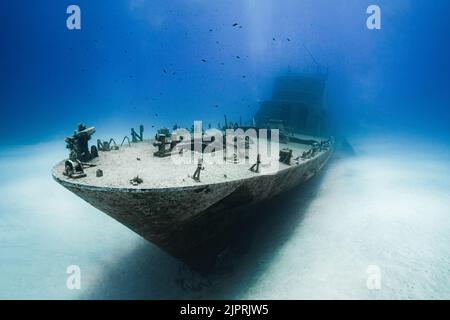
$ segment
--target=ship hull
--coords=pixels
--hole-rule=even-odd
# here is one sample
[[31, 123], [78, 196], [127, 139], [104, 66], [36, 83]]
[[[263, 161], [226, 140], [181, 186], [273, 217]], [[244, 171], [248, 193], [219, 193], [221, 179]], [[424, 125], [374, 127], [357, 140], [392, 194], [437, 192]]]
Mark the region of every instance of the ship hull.
[[331, 147], [308, 161], [293, 165], [272, 175], [261, 175], [255, 174], [253, 178], [199, 186], [164, 189], [131, 189], [107, 188], [77, 184], [61, 179], [54, 175], [54, 179], [66, 188], [92, 205], [126, 226], [147, 240], [153, 243], [171, 255], [178, 258], [199, 269], [204, 269], [199, 261], [208, 256], [213, 257], [223, 249], [226, 244], [226, 235], [238, 224], [247, 218], [252, 212], [246, 208], [261, 201], [268, 199], [293, 188], [317, 174], [329, 159], [332, 153]]

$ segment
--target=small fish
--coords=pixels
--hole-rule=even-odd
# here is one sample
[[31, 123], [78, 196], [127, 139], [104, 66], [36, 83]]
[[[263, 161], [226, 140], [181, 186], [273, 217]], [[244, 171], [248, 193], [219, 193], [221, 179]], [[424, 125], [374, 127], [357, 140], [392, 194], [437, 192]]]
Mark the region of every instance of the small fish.
[[200, 60], [203, 62], [207, 62], [207, 60], [205, 59]]
[[162, 72], [167, 73], [167, 70], [165, 69], [162, 70], [164, 71]]
[[272, 40], [275, 41], [277, 40], [273, 37]]
[[214, 31], [212, 30], [214, 29], [209, 29], [210, 32]]
[[242, 78], [246, 78], [245, 74], [244, 76], [243, 74]]
[[238, 23], [234, 23], [232, 26], [234, 27], [238, 25]]
[[240, 59], [240, 56], [236, 56], [237, 59]]
[[290, 42], [291, 41], [290, 38], [285, 39]]

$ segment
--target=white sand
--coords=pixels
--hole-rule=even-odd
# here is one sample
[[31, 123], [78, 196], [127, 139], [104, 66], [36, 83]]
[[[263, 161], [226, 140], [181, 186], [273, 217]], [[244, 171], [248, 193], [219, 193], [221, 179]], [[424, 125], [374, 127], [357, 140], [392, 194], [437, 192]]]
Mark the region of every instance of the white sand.
[[[223, 271], [206, 280], [190, 275], [181, 264], [106, 215], [95, 209], [53, 181], [49, 173], [55, 161], [66, 156], [66, 151], [60, 142], [51, 145], [20, 149], [0, 154], [0, 298], [51, 298], [55, 299], [94, 298], [278, 298], [301, 299], [306, 298], [397, 299], [450, 298], [450, 182], [450, 148], [416, 140], [397, 141], [390, 137], [381, 141], [363, 141], [355, 146], [358, 157], [331, 162], [322, 175], [283, 201], [267, 205], [265, 210], [273, 213], [273, 218], [259, 224], [249, 239], [248, 232], [242, 235], [242, 249]], [[66, 267], [73, 264], [79, 265], [82, 273], [82, 290], [69, 290], [66, 286]], [[366, 285], [368, 265], [378, 265], [381, 271], [381, 290], [369, 290]]]

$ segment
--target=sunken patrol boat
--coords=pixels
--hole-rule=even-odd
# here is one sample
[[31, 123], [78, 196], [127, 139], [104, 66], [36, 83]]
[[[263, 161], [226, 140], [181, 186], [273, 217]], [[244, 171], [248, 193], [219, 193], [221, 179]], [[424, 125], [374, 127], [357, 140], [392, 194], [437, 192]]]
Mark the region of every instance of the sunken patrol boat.
[[[70, 152], [68, 159], [60, 162], [52, 169], [52, 175], [57, 182], [81, 198], [173, 256], [200, 270], [208, 269], [216, 255], [226, 247], [227, 235], [233, 227], [251, 214], [253, 204], [268, 199], [293, 188], [317, 174], [330, 158], [334, 148], [334, 139], [325, 134], [322, 118], [323, 114], [323, 95], [325, 79], [302, 75], [277, 78], [271, 100], [263, 103], [252, 124], [247, 126], [227, 121], [220, 129], [203, 130], [200, 123], [196, 123], [189, 131], [174, 126], [174, 130], [160, 129], [152, 139], [144, 139], [144, 125], [137, 130], [131, 129], [130, 136], [124, 136], [119, 145], [114, 139], [103, 141], [99, 139], [96, 144], [88, 145], [96, 130], [80, 124], [72, 136], [64, 139]], [[205, 257], [211, 257], [205, 265]]]

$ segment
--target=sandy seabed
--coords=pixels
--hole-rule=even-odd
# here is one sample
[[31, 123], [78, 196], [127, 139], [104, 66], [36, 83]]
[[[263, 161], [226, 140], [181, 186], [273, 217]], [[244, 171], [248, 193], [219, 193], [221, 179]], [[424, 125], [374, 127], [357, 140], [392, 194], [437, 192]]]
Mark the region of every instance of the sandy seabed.
[[[220, 258], [218, 265], [208, 276], [199, 276], [184, 265], [141, 238], [111, 218], [92, 207], [53, 181], [50, 172], [53, 165], [66, 156], [61, 142], [0, 150], [0, 298], [60, 299], [119, 298], [179, 299], [183, 298], [208, 299], [450, 299], [450, 146], [422, 141], [380, 136], [352, 141], [356, 156], [336, 156], [322, 173], [295, 190], [252, 209], [261, 217], [255, 223], [243, 227], [243, 233]], [[66, 268], [77, 264], [81, 270], [81, 290], [68, 290]], [[368, 289], [367, 282], [374, 267], [379, 271], [380, 289]]]

